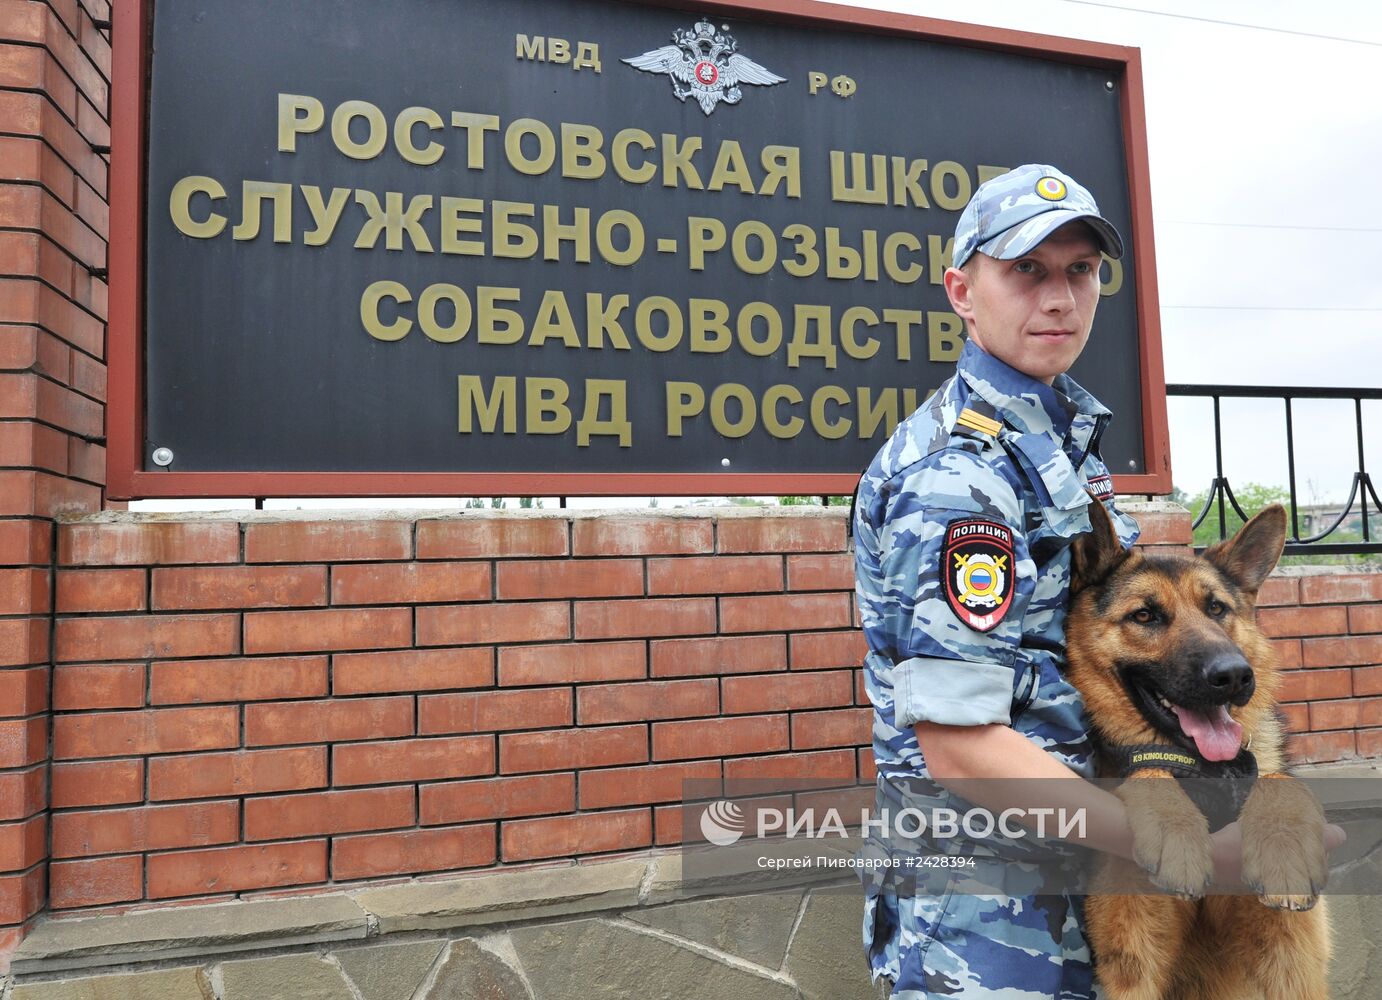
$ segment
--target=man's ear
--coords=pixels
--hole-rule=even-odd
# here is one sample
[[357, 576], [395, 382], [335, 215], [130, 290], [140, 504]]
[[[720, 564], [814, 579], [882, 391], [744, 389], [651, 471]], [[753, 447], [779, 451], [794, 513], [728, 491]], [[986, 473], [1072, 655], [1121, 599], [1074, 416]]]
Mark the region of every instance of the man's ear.
[[1128, 556], [1128, 551], [1124, 549], [1115, 531], [1111, 520], [1102, 502], [1091, 497], [1089, 508], [1091, 531], [1076, 538], [1072, 544], [1070, 589], [1072, 596], [1085, 588], [1102, 580], [1115, 570]]
[[1283, 551], [1287, 525], [1286, 511], [1279, 503], [1265, 508], [1250, 520], [1231, 538], [1207, 549], [1203, 555], [1245, 589], [1255, 594], [1277, 563]]
[[966, 321], [967, 326], [973, 326], [974, 316], [970, 295], [973, 276], [957, 268], [951, 267], [944, 272], [943, 281], [948, 298], [956, 314]]

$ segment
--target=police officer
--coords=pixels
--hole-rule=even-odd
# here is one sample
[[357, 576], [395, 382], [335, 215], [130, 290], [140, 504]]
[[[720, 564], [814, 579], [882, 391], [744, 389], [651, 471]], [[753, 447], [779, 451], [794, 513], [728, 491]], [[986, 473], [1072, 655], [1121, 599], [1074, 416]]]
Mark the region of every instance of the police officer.
[[[959, 219], [945, 290], [969, 334], [954, 375], [892, 434], [861, 478], [854, 510], [857, 598], [867, 642], [866, 684], [875, 711], [873, 733], [880, 812], [960, 803], [953, 787], [973, 778], [1093, 777], [1091, 749], [1081, 698], [1062, 676], [1071, 540], [1090, 529], [1090, 504], [1104, 502], [1125, 546], [1137, 539], [1137, 524], [1115, 509], [1110, 475], [1098, 452], [1111, 412], [1065, 374], [1085, 347], [1098, 301], [1100, 252], [1120, 258], [1123, 241], [1085, 188], [1052, 165], [1028, 164], [980, 185]], [[910, 894], [894, 880], [867, 877], [863, 938], [873, 977], [886, 998], [1083, 998], [1097, 997], [1077, 897], [1046, 884], [1035, 862], [993, 862], [1001, 893], [965, 891], [974, 869], [934, 873]], [[1037, 857], [1041, 849], [997, 832], [990, 837], [902, 844], [897, 836], [871, 836], [864, 850], [882, 854], [938, 852], [983, 859]], [[1113, 797], [1078, 780], [1091, 794]]]

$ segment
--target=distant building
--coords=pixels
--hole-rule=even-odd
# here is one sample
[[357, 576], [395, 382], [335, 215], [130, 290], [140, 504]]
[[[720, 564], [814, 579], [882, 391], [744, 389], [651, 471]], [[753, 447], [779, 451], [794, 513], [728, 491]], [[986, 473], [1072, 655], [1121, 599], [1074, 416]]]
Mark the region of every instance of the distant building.
[[[1298, 505], [1297, 510], [1300, 538], [1311, 537], [1329, 529], [1344, 511], [1343, 504]], [[1353, 508], [1330, 537], [1328, 541], [1346, 541], [1349, 537], [1362, 538], [1362, 516], [1356, 499]], [[1382, 517], [1373, 508], [1369, 513], [1370, 533], [1374, 539], [1382, 537]]]

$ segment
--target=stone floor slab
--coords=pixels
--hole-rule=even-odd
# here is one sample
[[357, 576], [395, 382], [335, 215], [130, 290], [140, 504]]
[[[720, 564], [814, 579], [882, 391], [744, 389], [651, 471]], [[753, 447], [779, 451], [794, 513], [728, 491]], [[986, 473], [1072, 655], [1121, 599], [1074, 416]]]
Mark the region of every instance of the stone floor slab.
[[877, 990], [872, 985], [860, 934], [863, 909], [863, 894], [856, 888], [843, 891], [813, 891], [808, 899], [800, 922], [793, 937], [784, 968], [801, 989], [804, 1000], [876, 1000]]
[[228, 961], [221, 965], [222, 987], [221, 1000], [339, 1000], [355, 1000], [340, 968], [315, 953], [308, 953], [260, 959]]
[[509, 934], [538, 1000], [686, 1000], [690, 998], [713, 998], [717, 1000], [799, 1000], [799, 993], [791, 984], [775, 977], [765, 976], [612, 921], [590, 918], [566, 922], [513, 928]]
[[339, 950], [333, 956], [360, 994], [363, 1000], [410, 1000], [447, 943], [442, 940], [412, 943], [379, 945]]
[[801, 903], [802, 892], [795, 892], [699, 899], [625, 912], [627, 919], [705, 944], [773, 970], [781, 967]]
[[531, 994], [516, 971], [500, 958], [479, 946], [473, 939], [464, 938], [454, 942], [427, 995], [426, 1000], [523, 1000], [532, 1000]]

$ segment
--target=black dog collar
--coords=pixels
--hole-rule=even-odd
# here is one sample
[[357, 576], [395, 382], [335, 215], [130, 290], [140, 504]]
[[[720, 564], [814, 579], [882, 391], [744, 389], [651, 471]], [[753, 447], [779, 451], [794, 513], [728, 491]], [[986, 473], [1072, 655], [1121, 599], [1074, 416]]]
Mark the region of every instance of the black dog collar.
[[1177, 746], [1160, 744], [1143, 744], [1126, 746], [1101, 745], [1100, 752], [1119, 776], [1125, 778], [1140, 770], [1157, 769], [1171, 772], [1214, 830], [1236, 820], [1258, 776], [1256, 757], [1245, 748], [1231, 761], [1208, 761], [1200, 755]]
[[1177, 746], [1166, 744], [1140, 744], [1142, 745], [1102, 746], [1101, 751], [1121, 777], [1126, 777], [1139, 770], [1162, 769], [1170, 771], [1178, 776], [1200, 778], [1241, 777], [1257, 777], [1257, 765], [1254, 755], [1246, 749], [1241, 750], [1237, 757], [1229, 761], [1208, 761], [1200, 755]]

